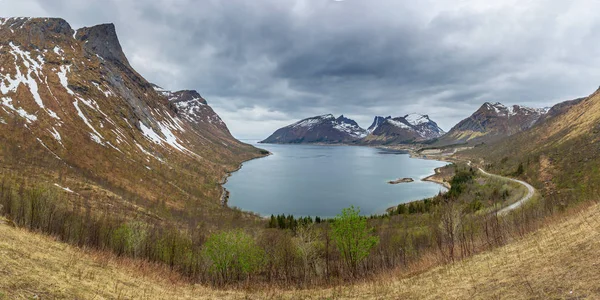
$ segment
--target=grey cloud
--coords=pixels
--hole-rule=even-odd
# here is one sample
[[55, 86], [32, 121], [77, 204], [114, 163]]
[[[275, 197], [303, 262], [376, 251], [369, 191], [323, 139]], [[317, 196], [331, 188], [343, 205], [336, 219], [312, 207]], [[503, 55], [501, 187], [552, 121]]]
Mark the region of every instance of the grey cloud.
[[569, 1], [453, 1], [349, 0], [341, 2], [322, 0], [197, 1], [193, 0], [3, 0], [1, 15], [46, 15], [64, 17], [75, 27], [107, 22], [115, 22], [124, 49], [134, 67], [149, 80], [169, 89], [196, 88], [223, 117], [235, 135], [241, 137], [263, 138], [280, 126], [308, 116], [327, 113], [344, 114], [357, 120], [363, 126], [368, 126], [374, 115], [400, 115], [412, 112], [428, 114], [446, 130], [475, 110], [485, 101], [544, 106], [591, 93], [600, 83], [600, 42], [600, 24], [593, 12], [600, 8], [600, 3], [583, 0]]

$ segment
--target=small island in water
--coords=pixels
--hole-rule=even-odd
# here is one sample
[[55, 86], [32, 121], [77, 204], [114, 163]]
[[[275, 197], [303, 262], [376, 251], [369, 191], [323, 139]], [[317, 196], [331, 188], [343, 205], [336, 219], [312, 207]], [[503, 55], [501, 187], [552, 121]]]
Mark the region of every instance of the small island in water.
[[395, 180], [391, 181], [388, 181], [389, 184], [396, 184], [405, 183], [409, 183], [415, 181], [411, 178], [403, 178]]

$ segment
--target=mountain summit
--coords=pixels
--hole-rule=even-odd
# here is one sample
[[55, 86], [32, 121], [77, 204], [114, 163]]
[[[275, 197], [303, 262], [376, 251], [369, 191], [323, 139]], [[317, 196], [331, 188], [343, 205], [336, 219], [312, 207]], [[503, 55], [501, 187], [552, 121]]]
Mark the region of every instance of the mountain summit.
[[359, 126], [354, 120], [347, 118], [342, 115], [337, 118], [330, 114], [308, 118], [279, 129], [265, 140], [260, 143], [344, 143], [353, 142], [367, 136], [367, 131]]

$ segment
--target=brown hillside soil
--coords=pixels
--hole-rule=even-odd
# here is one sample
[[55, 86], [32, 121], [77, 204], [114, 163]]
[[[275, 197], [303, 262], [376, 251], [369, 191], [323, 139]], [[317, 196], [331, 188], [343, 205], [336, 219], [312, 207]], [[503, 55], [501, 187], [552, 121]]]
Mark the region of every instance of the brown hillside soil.
[[110, 255], [82, 250], [57, 242], [51, 238], [0, 224], [0, 295], [0, 299], [29, 298], [37, 295], [43, 298], [71, 298], [182, 299], [227, 298], [274, 299], [345, 299], [349, 298], [370, 299], [530, 299], [576, 299], [600, 297], [600, 205], [596, 204], [550, 221], [544, 228], [508, 245], [453, 264], [432, 269], [413, 276], [403, 273], [394, 273], [383, 275], [367, 283], [326, 289], [289, 291], [268, 288], [261, 291], [219, 291], [205, 287], [187, 284], [176, 275], [165, 268], [133, 260], [116, 258]]
[[436, 168], [435, 170], [435, 174], [429, 176], [421, 180], [424, 181], [428, 181], [437, 183], [442, 185], [448, 189], [451, 187], [449, 182], [452, 178], [454, 175], [454, 168], [450, 166], [445, 166], [447, 167]]

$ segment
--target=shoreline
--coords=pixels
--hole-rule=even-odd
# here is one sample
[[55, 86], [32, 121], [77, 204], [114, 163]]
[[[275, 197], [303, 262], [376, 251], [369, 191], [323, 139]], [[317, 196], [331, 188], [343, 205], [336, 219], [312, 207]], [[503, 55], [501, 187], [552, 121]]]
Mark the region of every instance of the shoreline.
[[[259, 159], [267, 157], [273, 155], [273, 153], [269, 151], [269, 153], [261, 156], [248, 159], [241, 162], [239, 164], [235, 169], [230, 171], [226, 171], [226, 173], [223, 177], [218, 183], [222, 190], [219, 202], [222, 207], [227, 207], [228, 209], [228, 202], [230, 194], [230, 192], [223, 186], [227, 184], [229, 177], [231, 177], [233, 173], [237, 172], [242, 169], [244, 163], [246, 163], [250, 161]], [[265, 149], [260, 149], [263, 150]]]
[[434, 169], [435, 174], [433, 174], [429, 176], [422, 179], [422, 181], [431, 182], [436, 183], [443, 186], [444, 187], [449, 190], [451, 189], [451, 187], [450, 183], [442, 179], [439, 179], [435, 177], [441, 174], [440, 170], [444, 167], [439, 167]]

